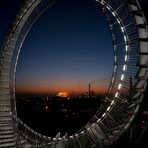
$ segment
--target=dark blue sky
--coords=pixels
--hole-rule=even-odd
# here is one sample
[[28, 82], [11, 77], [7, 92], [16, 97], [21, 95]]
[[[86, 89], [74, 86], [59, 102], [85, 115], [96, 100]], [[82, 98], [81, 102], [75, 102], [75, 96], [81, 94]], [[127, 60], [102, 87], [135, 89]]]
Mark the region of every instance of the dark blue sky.
[[92, 89], [100, 91], [106, 89], [109, 84], [109, 81], [111, 77], [113, 64], [113, 52], [112, 45], [111, 36], [106, 20], [98, 6], [93, 0], [61, 0], [47, 10], [37, 21], [31, 29], [23, 45], [18, 65], [16, 77], [16, 81], [17, 91], [34, 92], [42, 92], [47, 93], [63, 91], [74, 92], [80, 92], [87, 91], [89, 81], [97, 80]]
[[15, 17], [16, 13], [17, 12], [19, 7], [21, 4], [22, 0], [1, 0], [0, 3], [0, 23], [1, 21], [0, 26], [0, 46], [2, 42], [4, 37], [8, 30], [11, 24]]

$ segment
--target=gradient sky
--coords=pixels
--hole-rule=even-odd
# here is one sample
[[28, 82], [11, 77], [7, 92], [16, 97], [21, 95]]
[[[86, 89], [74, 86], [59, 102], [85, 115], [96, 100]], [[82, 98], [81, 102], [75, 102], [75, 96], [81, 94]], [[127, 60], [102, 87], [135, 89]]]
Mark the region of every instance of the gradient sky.
[[[47, 93], [63, 91], [69, 91], [73, 92], [77, 91], [87, 91], [88, 85], [89, 81], [98, 80], [90, 86], [97, 91], [103, 91], [105, 87], [109, 85], [109, 81], [112, 73], [113, 60], [113, 56], [112, 45], [110, 34], [107, 23], [100, 10], [98, 6], [96, 5], [95, 0], [60, 0], [57, 4], [49, 8], [38, 20], [32, 28], [25, 41], [21, 52], [17, 70], [16, 79], [16, 90], [24, 92], [43, 92]], [[0, 5], [0, 45], [11, 23], [15, 16], [16, 12], [20, 5], [23, 0], [1, 0]], [[146, 13], [148, 9], [148, 0], [140, 0]]]
[[61, 0], [51, 7], [39, 18], [31, 29], [23, 45], [20, 56], [17, 69], [16, 78], [16, 92], [23, 92], [50, 93], [56, 93], [62, 91], [66, 91], [70, 93], [83, 92], [88, 91], [88, 83], [91, 81], [98, 80], [92, 84], [92, 89], [98, 92], [104, 91], [108, 88], [110, 79], [112, 74], [113, 60], [113, 53], [111, 35], [106, 21], [100, 9], [93, 0]]

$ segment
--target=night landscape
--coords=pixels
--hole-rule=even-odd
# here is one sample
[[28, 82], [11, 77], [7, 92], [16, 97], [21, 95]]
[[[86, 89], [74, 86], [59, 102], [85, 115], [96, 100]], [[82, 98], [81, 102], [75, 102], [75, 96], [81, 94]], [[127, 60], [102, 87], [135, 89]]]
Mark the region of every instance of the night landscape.
[[[122, 125], [118, 126], [115, 120], [119, 117], [121, 123], [121, 121], [123, 116], [128, 116], [125, 112], [124, 107], [130, 106], [127, 110], [131, 112], [132, 108], [138, 101], [128, 99], [136, 92], [135, 86], [136, 84], [135, 80], [138, 74], [134, 77], [131, 76], [129, 70], [129, 79], [122, 83], [124, 79], [124, 71], [126, 71], [126, 64], [127, 57], [122, 57], [122, 53], [120, 51], [116, 52], [121, 55], [119, 62], [122, 60], [126, 63], [120, 68], [120, 63], [116, 68], [116, 64], [115, 46], [122, 46], [123, 43], [115, 45], [111, 28], [102, 9], [94, 0], [58, 0], [55, 4], [51, 5], [34, 23], [26, 35], [18, 57], [13, 85], [15, 86], [13, 91], [10, 85], [10, 94], [14, 91], [15, 95], [14, 96], [17, 113], [13, 117], [13, 112], [9, 112], [12, 116], [13, 120], [19, 120], [38, 133], [46, 136], [49, 138], [54, 137], [59, 140], [77, 138], [77, 133], [84, 134], [84, 129], [91, 135], [88, 131], [90, 130], [87, 126], [91, 125], [92, 130], [98, 122], [105, 129], [103, 134], [112, 139], [112, 134], [105, 126], [102, 122], [107, 122], [107, 127], [111, 128], [110, 121], [115, 127], [115, 132], [119, 130]], [[126, 131], [123, 137], [121, 136], [117, 142], [109, 147], [103, 147], [102, 140], [100, 145], [91, 145], [95, 147], [102, 145], [102, 148], [116, 148], [120, 147], [135, 148], [146, 148], [148, 132], [148, 100], [147, 102], [148, 92], [146, 89], [143, 101], [144, 102], [140, 103], [141, 107], [130, 129]], [[2, 22], [0, 25], [0, 43], [1, 45], [11, 23], [24, 0], [7, 0], [1, 2], [0, 9], [0, 18]], [[111, 106], [101, 109], [104, 111], [112, 111], [111, 107], [116, 103], [117, 105], [116, 111], [121, 111], [121, 113], [114, 112], [114, 117], [110, 116], [111, 121], [100, 120], [107, 115], [104, 113], [101, 117], [98, 112], [102, 104]], [[148, 9], [148, 0], [140, 0], [142, 7], [147, 19]], [[116, 69], [120, 71], [117, 74], [117, 79], [114, 84], [110, 83], [114, 81], [114, 80]], [[112, 93], [110, 88], [114, 88], [116, 86], [119, 91], [113, 90], [114, 95]], [[117, 98], [120, 94], [119, 98], [120, 102], [111, 98]], [[124, 35], [124, 40], [126, 40], [123, 28], [121, 27], [122, 32]], [[33, 131], [26, 129], [24, 135], [28, 132]], [[80, 143], [76, 148], [83, 148]], [[124, 84], [125, 86], [124, 90], [120, 90]], [[40, 140], [34, 144], [40, 145]], [[118, 83], [118, 74], [121, 74]], [[107, 99], [109, 95], [112, 100]], [[94, 132], [95, 133], [92, 137], [98, 135]], [[0, 129], [2, 126], [0, 120]], [[137, 69], [136, 65], [133, 69]], [[8, 109], [4, 105], [4, 109]], [[111, 135], [107, 135], [109, 131]], [[96, 123], [92, 124], [94, 120]], [[120, 24], [119, 19], [117, 22]], [[126, 44], [126, 50], [128, 49]]]

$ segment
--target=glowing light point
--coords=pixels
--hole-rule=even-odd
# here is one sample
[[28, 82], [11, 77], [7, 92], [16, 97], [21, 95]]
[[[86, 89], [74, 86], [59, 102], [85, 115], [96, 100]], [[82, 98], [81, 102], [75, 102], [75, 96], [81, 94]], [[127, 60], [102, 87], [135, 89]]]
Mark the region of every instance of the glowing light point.
[[111, 107], [109, 107], [108, 106], [107, 111], [109, 111]]
[[117, 21], [119, 25], [120, 23], [119, 19], [118, 18]]
[[126, 44], [126, 53], [128, 50], [128, 46]]
[[121, 75], [121, 80], [125, 79], [124, 78], [124, 74]]
[[118, 91], [115, 95], [115, 97], [118, 97], [118, 93], [119, 95]]
[[101, 116], [103, 117], [107, 114], [105, 113]]
[[95, 126], [95, 122], [92, 126], [93, 128]]
[[122, 84], [119, 84], [118, 89], [121, 89]]
[[[104, 4], [104, 0], [102, 0], [101, 3]], [[100, 0], [96, 0], [98, 1]]]
[[99, 119], [98, 118], [97, 123], [100, 122], [101, 119]]
[[125, 55], [125, 61], [127, 61], [127, 55]]
[[110, 10], [110, 7], [106, 6], [109, 10]]
[[114, 103], [114, 99], [111, 103], [112, 106]]
[[113, 12], [112, 13], [115, 17], [115, 13]]
[[73, 138], [73, 136], [68, 137], [71, 138]]
[[125, 43], [127, 40], [127, 39], [125, 35], [124, 36]]
[[[124, 28], [122, 26], [121, 28], [122, 32], [124, 32]], [[124, 39], [127, 37], [123, 36], [126, 37]]]
[[126, 69], [126, 65], [123, 66], [123, 71], [127, 70]]

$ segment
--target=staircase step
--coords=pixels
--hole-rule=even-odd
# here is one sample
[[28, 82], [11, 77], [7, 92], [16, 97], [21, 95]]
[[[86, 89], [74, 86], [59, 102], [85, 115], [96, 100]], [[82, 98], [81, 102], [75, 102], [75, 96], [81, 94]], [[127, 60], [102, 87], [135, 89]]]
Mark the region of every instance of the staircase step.
[[11, 116], [12, 113], [8, 111], [6, 112], [7, 111], [4, 112], [0, 112], [0, 117], [6, 117]]
[[6, 134], [4, 135], [0, 135], [0, 139], [9, 138], [15, 137], [14, 136], [14, 134]]
[[10, 134], [8, 135], [14, 134], [14, 130], [3, 130], [5, 131], [0, 131], [0, 134], [1, 136], [5, 134]]
[[0, 148], [5, 148], [10, 147], [8, 148], [12, 147], [10, 148], [15, 148], [15, 141], [14, 141], [12, 142], [11, 142], [0, 144]]
[[13, 126], [4, 126], [0, 128], [0, 131], [9, 130], [13, 130]]
[[0, 144], [5, 143], [16, 141], [16, 138], [12, 137], [14, 138], [4, 139], [0, 139]]
[[1, 117], [0, 115], [0, 122], [3, 121], [11, 121], [13, 119], [10, 117]]
[[0, 101], [1, 105], [0, 103], [0, 106], [9, 105], [10, 107], [10, 101], [6, 102], [8, 101], [3, 102], [5, 101]]
[[0, 106], [0, 112], [3, 111], [9, 111], [10, 113], [11, 109], [10, 106]]

